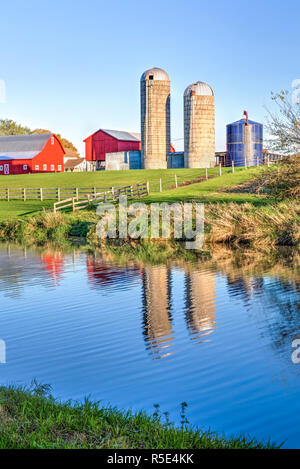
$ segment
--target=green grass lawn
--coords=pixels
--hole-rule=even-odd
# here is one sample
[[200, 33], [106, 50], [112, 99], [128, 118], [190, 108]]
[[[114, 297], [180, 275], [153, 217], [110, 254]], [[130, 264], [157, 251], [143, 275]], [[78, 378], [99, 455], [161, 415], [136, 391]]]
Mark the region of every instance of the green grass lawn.
[[[175, 184], [175, 174], [177, 175], [179, 183], [205, 176], [205, 169], [169, 169], [167, 170], [140, 170], [108, 171], [86, 172], [77, 173], [37, 174], [0, 176], [0, 188], [49, 188], [58, 187], [62, 188], [67, 187], [106, 187], [128, 185], [149, 181], [151, 192], [159, 190], [159, 180], [162, 179], [163, 189]], [[208, 174], [211, 176], [219, 174], [219, 168], [213, 168], [208, 170]], [[223, 173], [231, 173], [231, 168], [222, 168]], [[243, 172], [244, 168], [236, 168], [236, 172]]]
[[214, 449], [223, 448], [242, 449], [255, 448], [259, 449], [272, 447], [269, 442], [260, 442], [245, 436], [236, 436], [229, 438], [209, 432], [203, 432], [199, 429], [189, 427], [183, 419], [181, 426], [176, 427], [171, 423], [156, 409], [152, 416], [147, 415], [143, 412], [135, 413], [119, 410], [88, 401], [81, 404], [61, 403], [57, 402], [50, 396], [45, 395], [44, 387], [38, 385], [31, 391], [14, 388], [0, 388], [0, 449], [59, 449], [63, 448], [102, 449], [121, 448], [154, 449]]
[[20, 217], [24, 218], [32, 215], [37, 213], [45, 208], [46, 209], [52, 209], [54, 201], [46, 201], [40, 202], [42, 201], [36, 200], [28, 201], [24, 202], [20, 200], [14, 200], [9, 202], [0, 200], [0, 221], [5, 220], [11, 218], [16, 218]]
[[[162, 201], [171, 202], [189, 200], [194, 200], [206, 202], [251, 202], [257, 205], [269, 203], [267, 198], [253, 194], [243, 193], [227, 193], [223, 190], [237, 185], [250, 179], [265, 168], [252, 168], [246, 169], [237, 167], [233, 175], [230, 168], [222, 168], [223, 174], [219, 177], [219, 168], [209, 169], [209, 175], [215, 177], [209, 180], [173, 189], [167, 189], [174, 184], [174, 176], [177, 175], [179, 183], [205, 176], [205, 169], [152, 170], [118, 171], [78, 173], [44, 174], [13, 176], [0, 176], [0, 187], [87, 187], [96, 185], [106, 187], [132, 184], [149, 181], [150, 185], [150, 197], [144, 198], [145, 202], [155, 202]], [[52, 209], [54, 201], [47, 201], [29, 200], [25, 202], [18, 200], [12, 200], [8, 202], [0, 199], [0, 220], [17, 217], [27, 217], [43, 209]], [[159, 193], [159, 181], [161, 177], [163, 182], [163, 191]]]
[[265, 168], [252, 168], [246, 169], [242, 168], [238, 168], [233, 175], [230, 170], [228, 171], [220, 177], [219, 176], [202, 182], [184, 186], [174, 190], [165, 190], [161, 192], [150, 193], [150, 196], [145, 199], [148, 202], [173, 202], [194, 200], [195, 201], [207, 203], [212, 202], [250, 202], [256, 205], [264, 205], [274, 200], [263, 196], [249, 193], [229, 192], [225, 191], [229, 189], [245, 182], [256, 176], [258, 173], [265, 170]]

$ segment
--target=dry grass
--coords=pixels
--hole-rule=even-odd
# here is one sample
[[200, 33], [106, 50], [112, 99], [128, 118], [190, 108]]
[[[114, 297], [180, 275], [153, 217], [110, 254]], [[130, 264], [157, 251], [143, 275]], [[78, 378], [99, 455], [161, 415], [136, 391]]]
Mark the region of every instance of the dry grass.
[[287, 201], [265, 207], [254, 208], [252, 204], [247, 203], [243, 204], [238, 204], [234, 203], [226, 204], [222, 203], [211, 205], [206, 209], [206, 214], [207, 234], [206, 239], [208, 243], [252, 244], [253, 246], [270, 247], [281, 245], [285, 245], [294, 246], [299, 244], [300, 240], [300, 204], [296, 201]]
[[231, 188], [226, 191], [230, 192], [236, 192], [241, 193], [245, 192], [261, 194], [268, 194], [276, 197], [282, 200], [286, 198], [300, 198], [300, 152], [299, 154], [291, 157], [286, 157], [279, 165], [268, 168], [261, 172], [253, 179]]

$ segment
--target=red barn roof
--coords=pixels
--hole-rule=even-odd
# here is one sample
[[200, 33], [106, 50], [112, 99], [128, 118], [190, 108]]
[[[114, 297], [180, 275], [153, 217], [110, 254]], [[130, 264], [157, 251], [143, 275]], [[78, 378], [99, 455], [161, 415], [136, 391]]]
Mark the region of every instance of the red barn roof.
[[22, 135], [0, 136], [0, 174], [20, 174], [45, 171], [63, 172], [63, 157], [65, 152], [59, 139], [53, 134], [32, 134], [30, 135]]
[[[8, 159], [31, 159], [38, 155], [44, 148], [48, 141], [51, 136], [58, 138], [53, 134], [34, 134], [30, 135], [18, 135], [0, 136], [0, 160]], [[61, 146], [61, 147], [65, 154], [63, 147]]]
[[85, 144], [85, 153], [87, 161], [105, 161], [107, 153], [126, 151], [134, 151], [142, 149], [141, 148], [140, 134], [124, 131], [104, 129], [99, 129], [84, 140]]
[[114, 130], [104, 129], [99, 129], [84, 140], [85, 143], [88, 138], [95, 136], [98, 132], [103, 132], [108, 135], [109, 135], [115, 139], [121, 141], [140, 141], [141, 137], [140, 138], [140, 134], [136, 133], [130, 133], [132, 132]]

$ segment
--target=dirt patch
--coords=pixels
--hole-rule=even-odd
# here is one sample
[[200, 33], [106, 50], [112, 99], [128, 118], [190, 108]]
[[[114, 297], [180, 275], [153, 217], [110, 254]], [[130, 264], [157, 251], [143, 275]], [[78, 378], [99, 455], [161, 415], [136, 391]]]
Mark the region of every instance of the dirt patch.
[[[183, 182], [179, 184], [178, 185], [177, 187], [182, 187], [193, 184], [205, 181], [207, 180], [206, 177], [200, 177], [192, 180], [188, 180]], [[173, 185], [168, 187], [168, 189], [175, 189], [176, 187], [176, 185], [175, 184]], [[208, 176], [208, 179], [210, 179], [214, 178], [214, 176]]]

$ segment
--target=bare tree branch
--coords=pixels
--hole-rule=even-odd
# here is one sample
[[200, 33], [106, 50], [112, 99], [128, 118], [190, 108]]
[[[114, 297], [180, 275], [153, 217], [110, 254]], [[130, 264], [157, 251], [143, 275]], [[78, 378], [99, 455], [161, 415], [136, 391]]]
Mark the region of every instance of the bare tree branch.
[[284, 154], [294, 154], [300, 151], [300, 100], [293, 102], [290, 97], [290, 93], [284, 90], [277, 94], [271, 93], [271, 98], [276, 104], [278, 109], [278, 113], [274, 113], [267, 109], [268, 115], [267, 128], [271, 136], [271, 137], [268, 141], [269, 150], [278, 151]]

